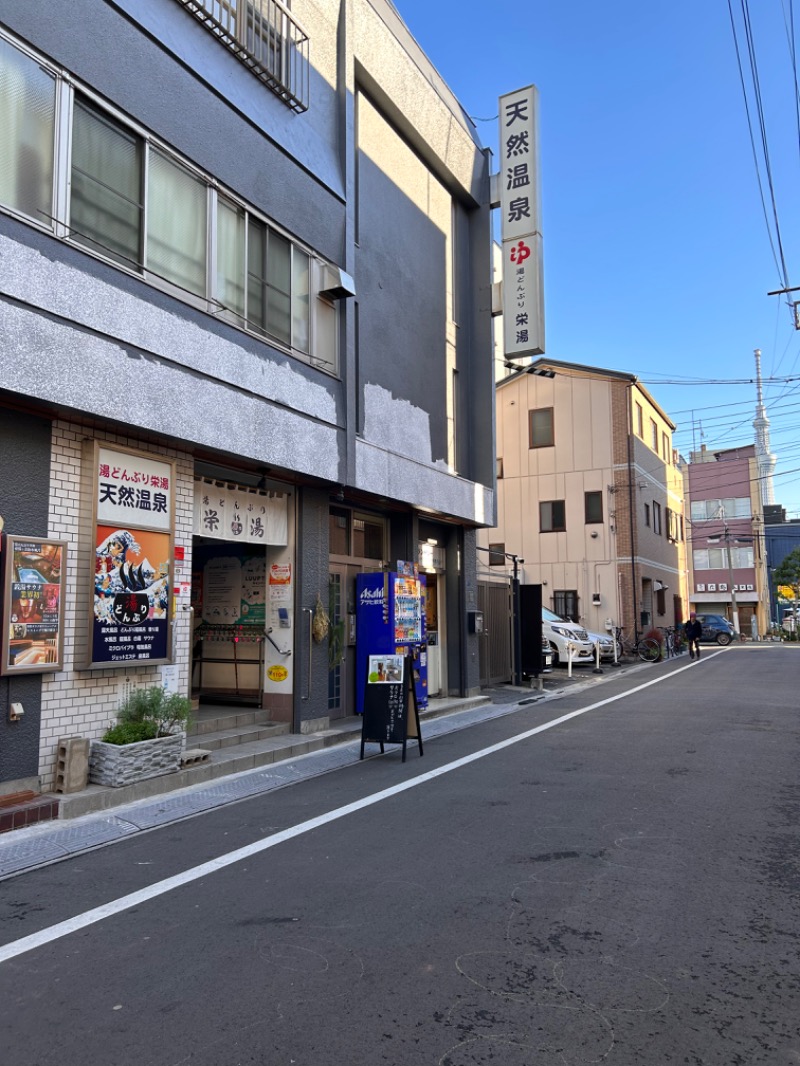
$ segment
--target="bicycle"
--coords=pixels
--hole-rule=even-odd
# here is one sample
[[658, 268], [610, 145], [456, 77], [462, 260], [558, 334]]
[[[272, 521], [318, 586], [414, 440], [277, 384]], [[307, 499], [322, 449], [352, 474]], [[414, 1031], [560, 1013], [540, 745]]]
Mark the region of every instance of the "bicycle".
[[682, 631], [675, 627], [664, 627], [664, 648], [665, 658], [675, 657], [683, 653], [685, 646], [682, 635]]
[[634, 639], [626, 638], [623, 633], [624, 627], [615, 627], [615, 639], [617, 647], [617, 659], [621, 658], [623, 654], [637, 655], [643, 662], [657, 662], [661, 657], [661, 647], [658, 641], [649, 637], [638, 637]]

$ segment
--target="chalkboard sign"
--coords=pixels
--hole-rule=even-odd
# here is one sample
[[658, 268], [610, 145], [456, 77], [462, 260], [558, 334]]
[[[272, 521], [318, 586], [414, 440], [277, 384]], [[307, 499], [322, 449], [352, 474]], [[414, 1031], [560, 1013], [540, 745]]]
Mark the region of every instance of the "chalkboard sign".
[[382, 754], [385, 744], [401, 744], [403, 749], [402, 758], [405, 762], [407, 740], [412, 737], [417, 739], [421, 756], [423, 751], [416, 694], [413, 676], [413, 659], [399, 654], [370, 655], [368, 659], [362, 725], [361, 758], [364, 759], [364, 749], [367, 742], [379, 743]]

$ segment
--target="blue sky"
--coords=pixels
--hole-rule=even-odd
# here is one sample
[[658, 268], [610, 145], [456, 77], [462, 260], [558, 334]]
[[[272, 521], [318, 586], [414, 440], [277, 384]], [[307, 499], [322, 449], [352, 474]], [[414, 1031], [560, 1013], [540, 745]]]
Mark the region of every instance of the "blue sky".
[[[766, 293], [783, 287], [762, 209], [727, 0], [676, 0], [660, 5], [624, 0], [601, 5], [594, 0], [528, 0], [524, 4], [498, 0], [395, 0], [402, 18], [470, 115], [482, 119], [496, 117], [498, 95], [532, 82], [540, 91], [541, 151], [547, 355], [636, 373], [678, 425], [676, 444], [685, 455], [703, 439], [711, 450], [752, 442], [756, 385], [729, 382], [755, 376], [753, 348], [761, 348], [764, 378], [798, 377], [796, 382], [767, 382], [765, 391], [772, 428], [772, 450], [778, 454], [775, 499], [800, 518], [800, 338], [785, 302]], [[756, 0], [751, 16], [778, 218], [790, 285], [800, 285], [800, 134], [787, 26], [794, 0]], [[497, 150], [497, 121], [476, 123], [484, 145]], [[744, 49], [741, 0], [732, 0]], [[750, 96], [755, 132], [760, 139], [754, 102]], [[800, 39], [800, 2], [795, 36]]]

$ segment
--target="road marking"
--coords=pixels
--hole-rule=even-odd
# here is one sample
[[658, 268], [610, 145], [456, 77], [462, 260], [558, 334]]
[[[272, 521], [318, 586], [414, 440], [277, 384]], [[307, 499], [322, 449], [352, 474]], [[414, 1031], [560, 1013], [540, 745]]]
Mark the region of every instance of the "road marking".
[[[635, 694], [695, 667], [694, 662], [688, 664], [627, 691], [566, 714], [440, 767], [289, 828], [83, 913], [0, 947], [0, 964], [137, 906], [307, 833], [376, 804], [522, 742], [573, 719]], [[725, 653], [721, 650], [707, 654], [706, 659]]]

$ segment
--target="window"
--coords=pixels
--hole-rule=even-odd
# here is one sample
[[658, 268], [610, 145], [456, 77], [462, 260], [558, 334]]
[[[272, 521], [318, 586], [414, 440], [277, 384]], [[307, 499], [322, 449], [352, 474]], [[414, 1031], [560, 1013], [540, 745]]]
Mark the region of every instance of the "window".
[[[320, 368], [335, 372], [338, 367], [338, 306], [316, 290], [322, 286], [323, 265], [209, 177], [166, 147], [86, 96], [79, 85], [57, 96], [62, 74], [33, 59], [0, 34], [0, 205], [24, 214], [86, 250], [144, 277], [148, 282], [291, 350]], [[234, 0], [213, 0], [213, 17], [240, 18], [245, 5]], [[258, 0], [259, 18], [266, 18], [267, 0]]]
[[659, 616], [664, 616], [666, 613], [666, 589], [662, 586], [656, 590], [655, 601], [656, 599], [656, 611]]
[[554, 445], [554, 412], [553, 407], [534, 409], [529, 412], [529, 449], [545, 447]]
[[488, 566], [504, 566], [506, 562], [505, 553], [505, 544], [504, 543], [495, 543], [489, 544]]
[[585, 520], [586, 524], [597, 523], [603, 522], [603, 499], [602, 492], [598, 491], [585, 492]]
[[381, 561], [385, 558], [386, 524], [385, 520], [378, 516], [351, 512], [348, 508], [331, 507], [329, 511], [329, 553], [333, 555]]
[[496, 458], [496, 476], [498, 480], [503, 478], [503, 461], [501, 457]]
[[652, 506], [653, 508], [652, 515], [653, 513], [653, 532], [660, 535], [662, 531], [662, 516], [661, 505], [654, 501]]
[[643, 420], [643, 410], [641, 405], [637, 402], [635, 406], [636, 408], [636, 432], [640, 439], [644, 439]]
[[577, 590], [559, 590], [553, 593], [553, 611], [562, 618], [570, 620], [577, 623], [579, 619], [579, 600]]
[[245, 320], [245, 231], [246, 221], [245, 212], [236, 205], [220, 197], [218, 201], [217, 216], [217, 276], [216, 297], [223, 310], [231, 313], [239, 324], [243, 324]]
[[150, 154], [150, 164], [148, 169], [147, 228], [147, 267], [161, 277], [197, 295], [205, 295], [206, 281], [206, 265], [207, 185], [162, 152], [154, 150]]
[[[699, 570], [716, 569], [728, 569], [727, 550], [723, 547], [716, 548], [694, 549], [693, 554], [693, 560], [694, 568]], [[738, 569], [748, 569], [754, 567], [754, 552], [752, 547], [731, 547], [731, 567]]]
[[385, 530], [386, 526], [384, 520], [374, 516], [353, 514], [353, 553], [354, 557], [376, 560], [382, 560], [385, 556], [384, 552]]
[[649, 527], [651, 523], [650, 520], [650, 506], [648, 503], [644, 503], [644, 507], [645, 525]]
[[666, 530], [667, 536], [670, 541], [676, 541], [678, 536], [678, 529], [677, 516], [671, 508], [667, 507], [666, 510]]
[[653, 450], [658, 454], [659, 447], [658, 436], [658, 427], [655, 421], [651, 418], [650, 422], [651, 432], [651, 445]]
[[665, 433], [662, 433], [662, 457], [665, 462], [669, 463], [670, 454], [669, 436]]
[[142, 243], [144, 148], [142, 140], [80, 99], [76, 99], [73, 118], [70, 225], [72, 239], [123, 264], [138, 267], [142, 265]]
[[350, 512], [346, 509], [331, 507], [329, 513], [329, 551], [330, 555], [350, 556], [350, 535], [349, 522]]
[[53, 184], [56, 80], [33, 60], [4, 40], [0, 38], [0, 177], [0, 202], [47, 225], [53, 213]]
[[565, 501], [554, 501], [540, 502], [539, 506], [540, 522], [540, 532], [564, 531], [566, 529], [565, 520]]
[[723, 512], [726, 519], [737, 518], [751, 518], [751, 502], [749, 496], [739, 498], [712, 499], [693, 501], [691, 505], [691, 518], [694, 522], [717, 518], [722, 518]]

